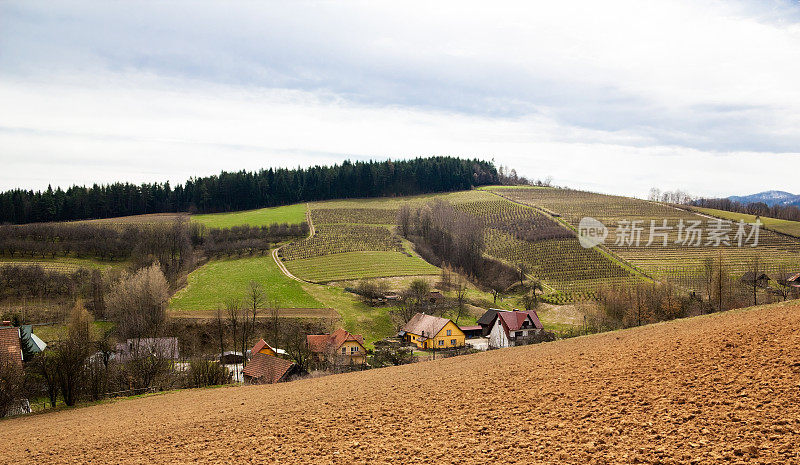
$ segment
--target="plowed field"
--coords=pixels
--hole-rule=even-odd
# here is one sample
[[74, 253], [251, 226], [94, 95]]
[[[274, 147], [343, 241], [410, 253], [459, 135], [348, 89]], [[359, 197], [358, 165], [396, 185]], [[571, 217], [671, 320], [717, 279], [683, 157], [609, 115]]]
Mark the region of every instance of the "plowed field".
[[800, 463], [800, 306], [796, 304], [762, 307], [544, 344], [378, 370], [273, 385], [185, 391], [0, 422], [0, 462], [9, 463], [632, 463]]

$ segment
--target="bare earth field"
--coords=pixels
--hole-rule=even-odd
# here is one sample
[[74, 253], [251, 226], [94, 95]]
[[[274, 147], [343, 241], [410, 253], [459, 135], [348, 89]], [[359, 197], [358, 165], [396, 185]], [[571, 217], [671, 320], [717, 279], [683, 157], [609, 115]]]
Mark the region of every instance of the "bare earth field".
[[0, 422], [1, 462], [9, 463], [373, 463], [800, 463], [800, 306], [796, 303], [756, 308], [539, 345], [277, 385], [198, 390], [166, 394]]

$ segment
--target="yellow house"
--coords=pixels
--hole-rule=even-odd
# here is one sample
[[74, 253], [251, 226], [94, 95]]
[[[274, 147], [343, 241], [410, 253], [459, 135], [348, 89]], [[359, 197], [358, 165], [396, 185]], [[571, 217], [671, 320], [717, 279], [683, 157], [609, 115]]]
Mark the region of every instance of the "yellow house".
[[266, 343], [263, 339], [260, 339], [254, 346], [251, 351], [250, 357], [256, 356], [255, 354], [259, 353], [273, 356], [284, 355], [286, 354], [285, 350], [273, 348]]
[[328, 362], [339, 365], [344, 364], [362, 364], [366, 363], [366, 351], [364, 344], [363, 336], [359, 335], [354, 335], [341, 328], [331, 334], [315, 335], [307, 335], [307, 342], [308, 347], [318, 360], [323, 361], [327, 360]]
[[399, 335], [407, 342], [415, 344], [418, 348], [427, 349], [441, 349], [459, 347], [465, 346], [465, 335], [461, 329], [454, 323], [451, 320], [421, 313], [416, 313], [406, 324]]

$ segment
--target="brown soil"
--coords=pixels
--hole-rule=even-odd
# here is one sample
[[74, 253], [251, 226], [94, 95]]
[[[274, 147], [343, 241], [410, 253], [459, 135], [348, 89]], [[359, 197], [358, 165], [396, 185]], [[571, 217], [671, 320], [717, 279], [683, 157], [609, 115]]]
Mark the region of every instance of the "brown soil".
[[124, 401], [0, 422], [1, 462], [14, 463], [526, 463], [549, 462], [594, 463], [800, 463], [800, 304], [769, 306], [538, 345], [391, 368], [305, 380], [278, 385], [198, 390]]

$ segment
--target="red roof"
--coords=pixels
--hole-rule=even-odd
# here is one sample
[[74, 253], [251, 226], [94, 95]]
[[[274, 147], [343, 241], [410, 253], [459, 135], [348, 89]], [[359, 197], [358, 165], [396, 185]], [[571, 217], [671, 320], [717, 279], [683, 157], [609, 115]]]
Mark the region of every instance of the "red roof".
[[530, 319], [533, 327], [539, 329], [543, 329], [543, 326], [538, 317], [538, 315], [533, 309], [528, 311], [501, 311], [496, 314], [501, 323], [506, 333], [519, 330], [523, 326], [524, 322]]
[[476, 325], [472, 326], [460, 326], [459, 328], [463, 331], [473, 331], [480, 330], [483, 328], [479, 325]]
[[277, 357], [260, 353], [254, 353], [250, 361], [243, 370], [243, 374], [246, 378], [250, 378], [253, 382], [267, 384], [272, 384], [282, 381], [293, 366], [293, 362]]
[[15, 327], [8, 327], [6, 328], [0, 328], [0, 364], [5, 363], [12, 363], [22, 367], [22, 353], [20, 343], [20, 339], [19, 328]]
[[363, 336], [359, 335], [354, 335], [341, 328], [330, 334], [316, 335], [307, 335], [307, 343], [310, 349], [314, 353], [324, 353], [338, 350], [345, 341], [355, 341], [364, 348], [364, 343]]
[[534, 324], [535, 328], [540, 329], [544, 329], [543, 325], [540, 320], [536, 311], [534, 310], [527, 310], [529, 311], [525, 311], [522, 313], [527, 313], [531, 318]]
[[508, 331], [516, 331], [520, 329], [525, 321], [529, 319], [528, 313], [524, 312], [515, 311], [513, 312], [502, 312], [498, 313], [498, 317], [502, 320], [501, 321]]

